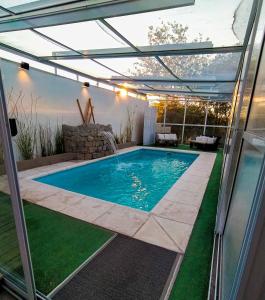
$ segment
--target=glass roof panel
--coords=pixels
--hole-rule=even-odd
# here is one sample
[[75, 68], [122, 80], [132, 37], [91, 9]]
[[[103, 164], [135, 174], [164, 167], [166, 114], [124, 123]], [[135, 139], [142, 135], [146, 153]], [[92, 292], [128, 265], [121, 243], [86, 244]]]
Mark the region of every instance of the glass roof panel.
[[210, 54], [196, 55], [174, 56], [167, 56], [161, 57], [162, 61], [170, 68], [173, 73], [183, 80], [187, 79], [188, 80], [234, 80], [237, 72], [238, 66], [240, 59], [240, 53], [226, 53], [224, 54]]
[[11, 15], [5, 11], [1, 9], [0, 10], [0, 18], [5, 17]]
[[40, 28], [36, 29], [38, 31], [48, 36], [73, 49], [78, 50], [104, 49], [109, 48], [120, 48], [124, 47], [128, 48], [128, 46], [104, 25], [99, 21], [86, 21], [88, 22], [83, 22], [63, 25], [47, 27]]
[[55, 44], [41, 37], [37, 34], [29, 30], [22, 30], [20, 31], [16, 31], [4, 33], [0, 33], [0, 42], [4, 44], [9, 45], [17, 49], [33, 54], [37, 56], [47, 56], [51, 55], [55, 51], [65, 51], [66, 49]]
[[[251, 9], [252, 0], [242, 0], [246, 3], [243, 8], [239, 8], [241, 1], [237, 0], [232, 1], [230, 0], [196, 0], [194, 5], [190, 6], [132, 15], [106, 19], [110, 24], [136, 46], [161, 45], [169, 44], [188, 43], [196, 41], [204, 41], [208, 40], [212, 42], [215, 47], [220, 46], [226, 46], [237, 45], [242, 42], [242, 38], [235, 34], [233, 27], [236, 14], [237, 20], [237, 24], [240, 24], [240, 32], [245, 35], [246, 28]], [[244, 13], [235, 13], [239, 11], [244, 11]]]
[[60, 5], [68, 3], [73, 2], [72, 0], [11, 0], [13, 1], [7, 0], [0, 0], [0, 5], [10, 10], [15, 13], [20, 13], [38, 9], [41, 9], [57, 5]]
[[[118, 75], [117, 73], [111, 71], [104, 67], [89, 59], [78, 59], [74, 60], [54, 60], [54, 62], [73, 69], [74, 70], [79, 71], [88, 75], [91, 75], [96, 77], [107, 78], [111, 79], [113, 77], [117, 77]], [[124, 78], [123, 77], [119, 75], [122, 78]]]
[[[226, 93], [232, 93], [234, 88], [234, 83], [208, 84], [181, 84], [159, 84], [150, 84], [149, 82], [148, 86], [154, 89], [160, 90], [187, 91], [201, 92]], [[138, 88], [143, 88], [143, 85], [138, 85]]]
[[146, 57], [144, 58], [122, 58], [100, 59], [96, 59], [101, 63], [112, 69], [132, 78], [136, 77], [154, 79], [160, 78], [175, 79], [175, 77], [170, 74], [155, 58], [151, 57]]
[[198, 84], [189, 84], [189, 86], [193, 91], [198, 92], [206, 92], [225, 93], [232, 93], [234, 89], [235, 83], [219, 83], [211, 84], [202, 83]]

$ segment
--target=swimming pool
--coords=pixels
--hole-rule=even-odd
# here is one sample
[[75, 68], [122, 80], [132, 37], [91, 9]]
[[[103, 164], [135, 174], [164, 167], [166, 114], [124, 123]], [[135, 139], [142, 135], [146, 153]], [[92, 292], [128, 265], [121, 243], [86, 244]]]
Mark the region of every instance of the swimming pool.
[[93, 162], [66, 170], [33, 179], [34, 180], [70, 191], [93, 197], [118, 204], [145, 211], [150, 211], [161, 199], [170, 188], [181, 176], [189, 167], [198, 156], [197, 154], [190, 154], [179, 152], [159, 150], [143, 149], [133, 151], [129, 152]]

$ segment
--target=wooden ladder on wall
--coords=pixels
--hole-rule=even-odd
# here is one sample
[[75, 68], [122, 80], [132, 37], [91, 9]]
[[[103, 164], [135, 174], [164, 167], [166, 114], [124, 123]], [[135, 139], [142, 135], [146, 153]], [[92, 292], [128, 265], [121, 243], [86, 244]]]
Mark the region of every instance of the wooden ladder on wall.
[[95, 125], [94, 109], [91, 98], [88, 98], [84, 112], [83, 114], [83, 112], [80, 104], [79, 99], [76, 100], [83, 123], [84, 124], [89, 124], [91, 121], [92, 120]]

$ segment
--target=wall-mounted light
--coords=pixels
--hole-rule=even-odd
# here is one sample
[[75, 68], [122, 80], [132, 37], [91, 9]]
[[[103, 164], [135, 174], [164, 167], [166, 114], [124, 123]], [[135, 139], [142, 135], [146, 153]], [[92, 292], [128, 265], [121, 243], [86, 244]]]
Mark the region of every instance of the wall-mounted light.
[[83, 87], [89, 87], [90, 86], [89, 82], [83, 82]]
[[25, 62], [21, 62], [20, 64], [20, 68], [27, 70], [29, 70], [29, 63]]
[[128, 93], [126, 89], [121, 89], [117, 91], [116, 92], [116, 93], [118, 96], [125, 97], [129, 94]]

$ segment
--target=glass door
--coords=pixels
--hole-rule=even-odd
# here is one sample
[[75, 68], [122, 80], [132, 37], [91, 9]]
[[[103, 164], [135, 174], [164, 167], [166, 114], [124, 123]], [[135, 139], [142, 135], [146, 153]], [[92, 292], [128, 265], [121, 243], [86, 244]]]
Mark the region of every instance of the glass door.
[[16, 169], [11, 141], [11, 136], [9, 126], [9, 120], [7, 116], [7, 112], [5, 100], [5, 96], [3, 90], [2, 80], [0, 71], [0, 272], [3, 276], [3, 281], [6, 285], [15, 290], [27, 299], [35, 299], [35, 290], [30, 258], [29, 250], [22, 204], [20, 197]]

